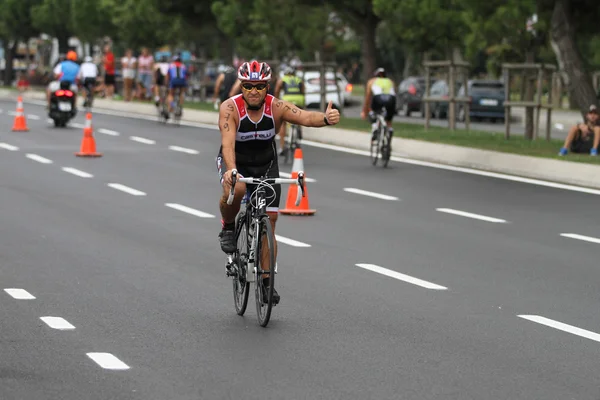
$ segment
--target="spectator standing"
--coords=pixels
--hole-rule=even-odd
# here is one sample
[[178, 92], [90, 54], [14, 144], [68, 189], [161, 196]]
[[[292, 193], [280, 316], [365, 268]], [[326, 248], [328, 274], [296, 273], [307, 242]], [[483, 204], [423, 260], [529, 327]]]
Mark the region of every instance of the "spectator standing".
[[133, 89], [136, 72], [136, 65], [137, 61], [135, 57], [133, 57], [131, 49], [127, 49], [125, 55], [121, 60], [122, 68], [123, 85], [124, 89], [123, 88], [124, 101], [131, 101], [133, 96]]
[[104, 54], [102, 62], [103, 62], [104, 74], [105, 96], [108, 98], [113, 98], [115, 90], [115, 59], [114, 55], [109, 44], [104, 47]]
[[145, 98], [150, 100], [152, 93], [152, 88], [153, 78], [152, 74], [154, 63], [154, 58], [149, 52], [148, 48], [144, 47], [138, 60], [138, 93], [141, 99], [145, 89]]

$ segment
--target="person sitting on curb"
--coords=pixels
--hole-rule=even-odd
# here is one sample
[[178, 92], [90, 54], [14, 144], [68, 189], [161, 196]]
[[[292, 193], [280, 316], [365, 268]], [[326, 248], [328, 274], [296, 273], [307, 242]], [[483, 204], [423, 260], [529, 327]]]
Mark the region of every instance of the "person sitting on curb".
[[600, 122], [597, 107], [594, 105], [590, 105], [585, 122], [573, 126], [569, 131], [563, 147], [559, 150], [559, 155], [563, 156], [567, 154], [569, 149], [574, 153], [588, 153], [593, 156], [598, 156], [598, 149], [600, 142]]

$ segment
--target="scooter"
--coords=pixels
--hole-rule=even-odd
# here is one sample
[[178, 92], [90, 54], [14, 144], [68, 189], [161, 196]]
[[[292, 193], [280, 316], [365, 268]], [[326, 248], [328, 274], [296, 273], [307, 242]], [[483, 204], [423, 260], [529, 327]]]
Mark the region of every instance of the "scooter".
[[49, 116], [54, 122], [55, 127], [65, 127], [68, 122], [77, 115], [77, 110], [75, 106], [75, 96], [74, 92], [70, 90], [70, 82], [61, 82], [61, 88], [51, 93], [50, 101]]

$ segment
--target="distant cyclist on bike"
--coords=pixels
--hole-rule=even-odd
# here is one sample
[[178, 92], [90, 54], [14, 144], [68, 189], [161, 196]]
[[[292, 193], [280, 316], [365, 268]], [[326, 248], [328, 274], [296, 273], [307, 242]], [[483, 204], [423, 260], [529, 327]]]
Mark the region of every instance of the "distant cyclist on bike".
[[[302, 109], [305, 107], [305, 86], [301, 77], [296, 76], [296, 67], [289, 66], [284, 71], [284, 75], [282, 79], [278, 80], [275, 90], [275, 96], [279, 98], [282, 89], [284, 93], [281, 100], [287, 101]], [[280, 141], [280, 151], [279, 155], [284, 155], [286, 150], [285, 145], [286, 127], [287, 123], [283, 122], [279, 131]], [[301, 140], [301, 130], [298, 126], [298, 140]]]
[[164, 103], [164, 99], [161, 95], [160, 89], [166, 87], [166, 77], [169, 71], [170, 65], [167, 56], [162, 55], [159, 62], [154, 64], [154, 84], [155, 104], [158, 108], [163, 101]]
[[94, 93], [99, 72], [98, 71], [98, 67], [94, 64], [91, 56], [86, 56], [83, 62], [80, 67], [78, 77], [79, 81], [88, 93], [86, 97], [84, 102], [83, 107], [90, 107], [93, 100]]
[[188, 74], [187, 67], [182, 63], [180, 54], [176, 54], [173, 58], [168, 71], [166, 78], [169, 91], [168, 96], [169, 112], [173, 112], [173, 110], [175, 103], [173, 98], [175, 89], [179, 88], [179, 103], [180, 107], [178, 111], [181, 112], [185, 96], [185, 88], [187, 88], [187, 82]]
[[372, 130], [372, 141], [377, 141], [377, 131], [375, 125], [376, 121], [372, 112], [379, 112], [385, 109], [386, 113], [385, 119], [388, 128], [390, 148], [393, 135], [392, 120], [396, 110], [396, 99], [395, 84], [387, 75], [384, 68], [377, 68], [374, 73], [374, 77], [368, 80], [365, 89], [365, 98], [361, 118], [365, 119], [368, 114], [373, 125]]
[[[232, 183], [232, 170], [236, 169], [241, 176], [279, 178], [278, 160], [274, 138], [282, 123], [287, 122], [302, 126], [317, 127], [337, 124], [340, 119], [339, 111], [334, 109], [330, 103], [325, 113], [305, 111], [286, 101], [280, 100], [267, 93], [272, 74], [270, 66], [265, 62], [254, 61], [243, 63], [238, 70], [238, 78], [241, 83], [242, 94], [227, 99], [221, 104], [219, 114], [219, 126], [222, 138], [222, 143], [216, 161], [219, 175], [223, 190], [219, 203], [222, 219], [222, 230], [219, 235], [221, 248], [227, 255], [236, 252], [235, 225], [235, 218], [239, 211], [241, 202], [246, 192], [246, 185], [240, 182], [236, 182], [233, 204], [228, 206], [227, 201]], [[266, 210], [274, 231], [277, 219], [281, 193], [281, 185], [272, 185], [276, 195], [267, 206]], [[279, 301], [279, 296], [274, 289], [273, 301], [276, 305]], [[269, 288], [268, 278], [264, 278], [264, 287]], [[260, 254], [266, 258], [270, 254]]]

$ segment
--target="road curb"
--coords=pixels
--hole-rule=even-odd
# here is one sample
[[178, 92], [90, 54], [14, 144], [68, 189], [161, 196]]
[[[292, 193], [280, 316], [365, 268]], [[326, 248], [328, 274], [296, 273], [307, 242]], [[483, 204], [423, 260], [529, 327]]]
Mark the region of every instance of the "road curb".
[[[395, 157], [399, 157], [506, 174], [598, 189], [600, 185], [600, 166], [563, 160], [558, 160], [512, 154], [430, 142], [395, 137], [393, 143]], [[305, 139], [317, 142], [360, 150], [369, 151], [369, 135], [364, 132], [325, 127], [323, 128], [307, 128], [303, 129]], [[125, 113], [127, 116], [136, 117], [132, 114], [155, 116], [156, 112], [154, 105], [136, 103], [114, 102], [102, 99], [96, 99], [97, 112], [102, 113], [102, 110]], [[218, 116], [216, 112], [193, 110], [185, 110], [181, 122], [200, 123], [216, 126], [218, 122]], [[26, 92], [21, 94], [24, 100], [44, 100], [45, 94], [38, 92]], [[19, 92], [0, 90], [0, 98], [16, 98]]]

